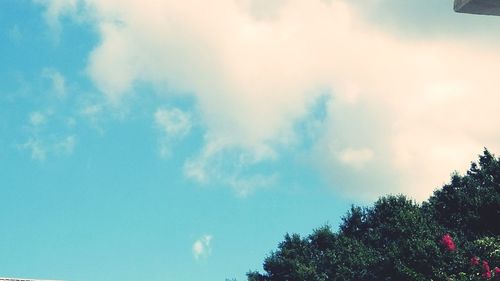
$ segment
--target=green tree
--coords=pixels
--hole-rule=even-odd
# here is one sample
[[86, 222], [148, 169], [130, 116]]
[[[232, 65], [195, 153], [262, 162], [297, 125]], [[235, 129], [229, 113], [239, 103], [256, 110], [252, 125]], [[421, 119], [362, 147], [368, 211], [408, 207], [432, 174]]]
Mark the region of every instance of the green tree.
[[[338, 232], [333, 232], [329, 226], [320, 227], [307, 237], [301, 237], [296, 234], [287, 234], [276, 250], [264, 260], [264, 274], [254, 271], [247, 274], [249, 281], [319, 281], [342, 280], [480, 280], [482, 272], [480, 265], [471, 265], [470, 260], [474, 255], [489, 261], [492, 266], [500, 266], [500, 161], [486, 149], [477, 163], [473, 163], [465, 175], [454, 174], [450, 183], [435, 191], [431, 197], [420, 205], [402, 195], [393, 195], [382, 197], [370, 207], [352, 207], [343, 218]], [[454, 246], [446, 245], [442, 240], [446, 233]]]
[[500, 216], [500, 161], [493, 156], [487, 149], [479, 158], [479, 163], [472, 163], [470, 168], [464, 176], [454, 174], [450, 183], [444, 186], [442, 189], [435, 191], [433, 196], [427, 202], [425, 208], [434, 218], [438, 223], [449, 229], [457, 232], [467, 237], [468, 240], [488, 235], [500, 235], [500, 223], [498, 223]]

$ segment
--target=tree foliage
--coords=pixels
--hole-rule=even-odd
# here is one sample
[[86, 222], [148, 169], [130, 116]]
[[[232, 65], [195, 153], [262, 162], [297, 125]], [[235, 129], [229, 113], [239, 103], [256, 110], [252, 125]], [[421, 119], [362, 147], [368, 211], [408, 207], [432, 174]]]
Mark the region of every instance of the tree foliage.
[[344, 217], [338, 231], [334, 233], [329, 226], [320, 227], [307, 237], [302, 237], [296, 234], [287, 234], [276, 250], [265, 259], [263, 267], [265, 273], [251, 272], [247, 274], [249, 281], [319, 281], [342, 280], [484, 280], [490, 277], [500, 280], [499, 270], [496, 266], [500, 267], [500, 160], [486, 149], [477, 163], [473, 163], [465, 175], [454, 174], [450, 182], [437, 191], [425, 202], [418, 204], [403, 195], [391, 195], [380, 198], [370, 207], [352, 206]]

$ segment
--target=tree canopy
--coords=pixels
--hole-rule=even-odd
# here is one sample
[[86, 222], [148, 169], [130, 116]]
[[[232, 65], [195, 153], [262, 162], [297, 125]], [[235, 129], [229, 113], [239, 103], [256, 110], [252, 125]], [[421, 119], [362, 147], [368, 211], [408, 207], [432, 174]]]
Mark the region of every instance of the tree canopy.
[[450, 183], [435, 191], [429, 199], [419, 204], [403, 195], [390, 195], [380, 198], [370, 207], [353, 206], [343, 218], [338, 231], [333, 231], [330, 226], [324, 226], [314, 230], [307, 238], [296, 234], [286, 234], [278, 249], [273, 252], [264, 260], [263, 273], [255, 271], [247, 273], [248, 281], [319, 281], [342, 280], [480, 280], [491, 279], [500, 280], [500, 207], [500, 160], [485, 149], [478, 162], [473, 162], [465, 175], [453, 174]]

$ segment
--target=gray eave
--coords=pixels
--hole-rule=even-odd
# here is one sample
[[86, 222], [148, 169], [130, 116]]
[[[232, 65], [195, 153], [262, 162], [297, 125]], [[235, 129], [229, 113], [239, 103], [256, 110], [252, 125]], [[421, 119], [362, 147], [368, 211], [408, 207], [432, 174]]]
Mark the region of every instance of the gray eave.
[[456, 12], [463, 13], [475, 14], [486, 15], [500, 15], [500, 0], [455, 0], [454, 5], [454, 9]]

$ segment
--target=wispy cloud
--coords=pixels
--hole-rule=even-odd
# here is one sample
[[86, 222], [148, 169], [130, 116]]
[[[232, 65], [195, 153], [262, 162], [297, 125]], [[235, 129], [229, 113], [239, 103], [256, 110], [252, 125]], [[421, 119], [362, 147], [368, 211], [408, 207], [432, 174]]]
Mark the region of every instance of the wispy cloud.
[[181, 110], [177, 108], [173, 108], [169, 109], [165, 108], [158, 108], [154, 114], [154, 125], [160, 132], [159, 147], [161, 157], [167, 157], [169, 156], [172, 144], [177, 140], [181, 139], [187, 135], [190, 131], [192, 127], [192, 118], [190, 114]]
[[59, 35], [61, 31], [61, 23], [60, 21], [63, 16], [76, 16], [76, 12], [78, 7], [79, 0], [34, 0], [34, 3], [44, 6], [45, 8], [44, 18], [52, 30], [56, 40], [59, 40]]
[[246, 147], [239, 143], [234, 142], [231, 138], [211, 138], [211, 136], [205, 136], [205, 145], [199, 155], [186, 161], [184, 167], [184, 173], [186, 177], [201, 184], [220, 184], [231, 187], [238, 195], [243, 197], [248, 195], [256, 189], [268, 186], [275, 182], [277, 175], [273, 172], [259, 172], [251, 171], [254, 166], [269, 161], [275, 160], [277, 156], [276, 152], [270, 147], [266, 145], [250, 145]]
[[177, 108], [168, 109], [160, 108], [156, 110], [154, 115], [155, 119], [155, 123], [166, 135], [174, 137], [182, 137], [189, 133], [192, 126], [191, 118], [189, 114]]
[[76, 137], [75, 135], [71, 135], [65, 137], [56, 143], [54, 146], [55, 151], [59, 154], [70, 155], [73, 153], [76, 143]]
[[[28, 120], [25, 128], [28, 138], [25, 142], [18, 144], [18, 148], [22, 150], [27, 150], [30, 152], [32, 160], [41, 161], [45, 161], [49, 155], [68, 156], [72, 154], [76, 145], [77, 139], [76, 135], [72, 134], [51, 132], [51, 126], [49, 117], [53, 116], [53, 112], [49, 111], [33, 111], [28, 116]], [[66, 119], [66, 127], [68, 127], [68, 122]]]
[[39, 135], [42, 128], [47, 122], [47, 114], [40, 111], [34, 111], [29, 114], [28, 119], [28, 126], [25, 127], [30, 136], [29, 136], [28, 140], [23, 143], [17, 146], [21, 149], [30, 151], [32, 160], [42, 161], [46, 159], [47, 150], [43, 142], [40, 138]]
[[36, 128], [42, 125], [46, 122], [46, 116], [42, 112], [36, 111], [29, 114], [29, 121], [30, 125]]
[[50, 80], [53, 93], [60, 99], [64, 98], [67, 94], [66, 84], [66, 80], [64, 76], [61, 73], [54, 69], [50, 68], [44, 68], [42, 72], [42, 76], [47, 79]]
[[203, 235], [202, 237], [197, 240], [193, 243], [192, 248], [193, 255], [195, 259], [207, 258], [211, 253], [212, 249], [211, 242], [213, 237], [210, 235]]
[[29, 150], [31, 154], [31, 157], [33, 160], [42, 161], [46, 159], [46, 149], [39, 139], [35, 138], [31, 138], [19, 146], [20, 148]]

